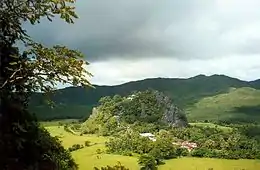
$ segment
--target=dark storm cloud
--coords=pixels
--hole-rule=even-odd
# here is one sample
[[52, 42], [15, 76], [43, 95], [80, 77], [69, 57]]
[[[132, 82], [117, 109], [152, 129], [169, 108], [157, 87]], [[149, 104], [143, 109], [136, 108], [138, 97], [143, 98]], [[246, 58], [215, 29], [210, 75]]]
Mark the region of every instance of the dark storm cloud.
[[172, 31], [166, 29], [173, 24], [173, 25], [188, 19], [192, 19], [193, 13], [197, 11], [192, 6], [196, 4], [192, 1], [146, 1], [134, 0], [130, 1], [114, 0], [107, 1], [95, 0], [90, 0], [86, 1], [77, 1], [77, 11], [80, 17], [74, 25], [65, 24], [58, 20], [51, 24], [45, 21], [44, 21], [39, 25], [33, 27], [29, 27], [29, 33], [40, 41], [42, 41], [47, 44], [53, 44], [60, 43], [68, 45], [73, 48], [77, 48], [84, 52], [90, 59], [104, 59], [107, 57], [134, 57], [163, 56], [171, 56], [179, 51], [175, 47], [173, 39], [167, 34]]
[[[29, 26], [29, 33], [38, 40], [50, 45], [58, 43], [67, 45], [72, 48], [76, 48], [85, 53], [87, 59], [90, 61], [104, 60], [114, 58], [123, 58], [127, 59], [136, 58], [145, 58], [169, 57], [181, 59], [204, 58], [223, 57], [223, 56], [254, 51], [259, 52], [258, 48], [253, 46], [251, 40], [245, 32], [248, 28], [244, 27], [248, 24], [248, 27], [260, 16], [258, 11], [259, 3], [253, 0], [250, 9], [239, 1], [238, 5], [230, 4], [224, 0], [220, 1], [170, 0], [110, 0], [106, 1], [102, 0], [78, 0], [76, 5], [79, 18], [74, 25], [65, 24], [61, 21], [57, 20], [51, 24], [44, 21], [39, 25], [32, 27]], [[255, 36], [257, 41], [260, 37]], [[246, 41], [239, 41], [244, 38]]]

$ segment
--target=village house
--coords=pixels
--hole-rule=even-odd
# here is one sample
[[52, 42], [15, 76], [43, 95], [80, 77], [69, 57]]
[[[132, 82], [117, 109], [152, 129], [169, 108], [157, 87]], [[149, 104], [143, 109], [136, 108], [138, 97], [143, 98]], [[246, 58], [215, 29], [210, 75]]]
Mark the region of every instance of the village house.
[[188, 149], [189, 152], [196, 148], [197, 146], [197, 144], [192, 142], [185, 141], [181, 143], [181, 148], [185, 148]]
[[179, 142], [177, 143], [173, 142], [174, 145], [178, 145], [182, 148], [186, 148], [189, 152], [196, 148], [197, 146], [197, 144], [193, 142], [183, 141], [184, 142]]
[[[176, 145], [177, 145], [181, 147], [181, 148], [185, 148], [190, 152], [197, 147], [198, 147], [197, 144], [197, 143], [185, 141], [181, 142], [174, 142], [171, 144]], [[156, 141], [155, 135], [154, 135], [151, 133], [140, 133], [140, 136], [144, 137], [148, 137], [150, 140], [155, 141]]]

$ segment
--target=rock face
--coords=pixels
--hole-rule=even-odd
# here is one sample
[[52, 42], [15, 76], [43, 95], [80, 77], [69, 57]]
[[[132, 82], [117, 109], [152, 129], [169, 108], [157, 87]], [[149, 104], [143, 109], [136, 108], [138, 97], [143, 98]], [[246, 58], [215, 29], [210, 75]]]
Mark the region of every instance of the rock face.
[[186, 116], [185, 115], [178, 107], [174, 105], [172, 101], [169, 97], [164, 95], [163, 93], [159, 93], [158, 91], [154, 91], [155, 95], [156, 93], [156, 98], [158, 102], [162, 105], [164, 111], [161, 119], [162, 121], [170, 126], [179, 127], [185, 127], [188, 125]]
[[165, 112], [163, 116], [162, 120], [171, 126], [176, 127], [186, 127], [188, 125], [187, 120], [185, 116], [186, 115], [180, 115], [183, 113], [179, 113], [176, 109], [174, 110], [170, 110]]

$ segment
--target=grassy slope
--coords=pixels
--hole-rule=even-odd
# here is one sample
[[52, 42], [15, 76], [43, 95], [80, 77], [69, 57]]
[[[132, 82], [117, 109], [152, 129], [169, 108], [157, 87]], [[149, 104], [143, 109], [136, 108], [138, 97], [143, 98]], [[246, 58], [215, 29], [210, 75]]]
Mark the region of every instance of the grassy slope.
[[[99, 149], [104, 150], [105, 148], [105, 141], [109, 139], [108, 138], [102, 137], [98, 137], [95, 135], [87, 135], [79, 136], [71, 134], [72, 133], [65, 132], [62, 126], [58, 127], [59, 126], [49, 126], [45, 128], [54, 136], [58, 136], [62, 137], [60, 138], [64, 147], [67, 148], [73, 145], [74, 144], [80, 144], [84, 145], [85, 140], [91, 141], [92, 146], [88, 147], [72, 152], [72, 154], [74, 158], [79, 165], [79, 169], [82, 170], [89, 170], [93, 169], [94, 166], [99, 167], [109, 165], [113, 165], [117, 164], [118, 160], [121, 164], [126, 165], [131, 169], [138, 169], [137, 158], [133, 157], [124, 156], [118, 155], [105, 154], [105, 153], [100, 154], [101, 159], [97, 159], [97, 155], [96, 150]], [[94, 143], [98, 143], [94, 145], [93, 146]]]
[[213, 170], [259, 170], [260, 164], [260, 162], [256, 160], [228, 160], [222, 159], [202, 158], [190, 158], [186, 158], [176, 159], [165, 161], [166, 164], [159, 167], [159, 170], [208, 170], [209, 168], [213, 168]]
[[234, 122], [236, 121], [251, 122], [253, 121], [260, 122], [260, 91], [252, 88], [244, 87], [245, 88], [232, 89], [227, 93], [221, 94], [211, 97], [207, 97], [202, 99], [194, 105], [185, 110], [190, 121], [196, 121], [211, 120], [215, 121], [222, 120], [226, 120]]
[[189, 123], [190, 125], [195, 126], [202, 127], [217, 128], [227, 132], [234, 130], [230, 127], [223, 126], [211, 123], [203, 123], [199, 122], [201, 123]]
[[[79, 136], [68, 133], [64, 131], [63, 127], [54, 126], [50, 126], [45, 128], [54, 136], [60, 136], [64, 146], [68, 147], [74, 144], [84, 144], [84, 141], [88, 140], [92, 143], [98, 143], [98, 144], [88, 147], [72, 152], [72, 154], [76, 161], [79, 165], [79, 170], [91, 170], [95, 166], [97, 167], [109, 165], [115, 165], [118, 161], [125, 166], [130, 168], [130, 170], [138, 170], [139, 168], [136, 157], [133, 157], [117, 155], [106, 154], [102, 153], [101, 155], [101, 159], [97, 158], [96, 150], [98, 149], [105, 150], [104, 143], [108, 138], [102, 137], [98, 137], [94, 135], [89, 135]], [[219, 159], [197, 158], [182, 158], [178, 159], [166, 160], [166, 164], [159, 167], [159, 170], [208, 170], [208, 168], [214, 168], [214, 170], [239, 170], [243, 169], [248, 170], [258, 170], [260, 166], [260, 162], [257, 160], [227, 160]]]

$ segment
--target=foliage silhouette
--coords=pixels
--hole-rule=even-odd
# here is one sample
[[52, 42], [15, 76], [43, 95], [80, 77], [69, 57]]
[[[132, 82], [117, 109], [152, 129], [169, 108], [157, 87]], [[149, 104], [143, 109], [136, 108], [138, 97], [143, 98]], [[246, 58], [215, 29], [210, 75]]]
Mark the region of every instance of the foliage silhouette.
[[[32, 117], [28, 111], [28, 104], [30, 95], [34, 92], [39, 91], [49, 93], [56, 88], [57, 82], [68, 83], [77, 86], [77, 85], [90, 86], [87, 75], [92, 76], [84, 67], [89, 63], [82, 60], [83, 56], [79, 51], [68, 49], [67, 47], [58, 45], [51, 47], [47, 47], [39, 43], [32, 40], [23, 27], [25, 22], [33, 24], [39, 23], [41, 19], [46, 18], [50, 21], [55, 17], [59, 17], [67, 23], [74, 23], [73, 19], [77, 18], [74, 9], [73, 4], [76, 0], [19, 0], [0, 0], [0, 57], [1, 63], [0, 86], [0, 100], [1, 104], [0, 121], [0, 153], [6, 153], [1, 155], [0, 164], [0, 169], [14, 170], [33, 169], [45, 170], [50, 169], [59, 169], [64, 170], [77, 168], [76, 164], [67, 150], [65, 150], [57, 139], [50, 136], [48, 132], [41, 128], [34, 117]], [[20, 53], [15, 43], [19, 43], [26, 49]]]

